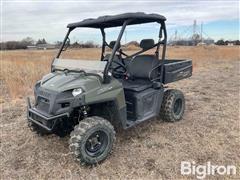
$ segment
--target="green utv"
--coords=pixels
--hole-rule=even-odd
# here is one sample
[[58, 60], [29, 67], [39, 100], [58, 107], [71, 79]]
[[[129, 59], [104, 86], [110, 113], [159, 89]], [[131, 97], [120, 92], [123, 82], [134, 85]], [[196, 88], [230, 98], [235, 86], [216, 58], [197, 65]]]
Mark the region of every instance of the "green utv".
[[[169, 60], [165, 58], [167, 35], [164, 15], [139, 13], [128, 13], [111, 16], [104, 16], [94, 19], [86, 19], [77, 23], [68, 24], [68, 31], [59, 51], [51, 66], [51, 73], [44, 76], [41, 80], [37, 82], [34, 89], [35, 101], [34, 105], [31, 105], [29, 97], [27, 116], [29, 128], [37, 133], [42, 135], [52, 133], [62, 136], [66, 135], [70, 133], [69, 147], [72, 154], [79, 162], [87, 164], [95, 164], [104, 160], [108, 155], [112, 149], [115, 138], [115, 132], [114, 128], [121, 126], [124, 130], [149, 119], [160, 116], [161, 119], [171, 122], [179, 121], [183, 117], [185, 106], [185, 100], [182, 92], [174, 89], [165, 89], [164, 85], [179, 80], [192, 76], [192, 60]], [[69, 34], [75, 29], [80, 27], [85, 28], [96, 28], [100, 30], [102, 35], [101, 58], [99, 61], [64, 59], [59, 58], [61, 54], [69, 43]], [[140, 43], [141, 50], [133, 54], [129, 55], [121, 48], [120, 42], [126, 27], [126, 26], [154, 22], [159, 24], [159, 30], [158, 41], [155, 43], [153, 39], [143, 39]], [[106, 40], [105, 29], [114, 27], [121, 27], [117, 40], [113, 41], [108, 44]], [[105, 48], [111, 48], [111, 54], [105, 54]], [[155, 49], [155, 53], [147, 54], [145, 52], [151, 49]]]

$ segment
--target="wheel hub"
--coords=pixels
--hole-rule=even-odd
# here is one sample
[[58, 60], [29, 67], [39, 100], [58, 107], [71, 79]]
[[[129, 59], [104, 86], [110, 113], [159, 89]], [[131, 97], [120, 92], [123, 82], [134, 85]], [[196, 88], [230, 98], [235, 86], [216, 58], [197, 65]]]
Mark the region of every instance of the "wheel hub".
[[90, 144], [90, 149], [93, 150], [97, 148], [97, 146], [100, 146], [101, 144], [98, 133], [96, 136], [91, 138], [92, 139], [88, 139], [88, 141]]
[[94, 133], [87, 139], [85, 146], [86, 153], [89, 154], [89, 155], [94, 157], [99, 155], [103, 153], [107, 145], [108, 141], [107, 134], [103, 131], [98, 131]]

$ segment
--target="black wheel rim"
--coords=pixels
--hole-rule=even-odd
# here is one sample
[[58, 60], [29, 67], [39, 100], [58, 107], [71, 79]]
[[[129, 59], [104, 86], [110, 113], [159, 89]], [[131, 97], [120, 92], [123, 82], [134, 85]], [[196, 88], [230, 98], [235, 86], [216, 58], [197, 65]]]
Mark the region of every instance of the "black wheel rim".
[[105, 131], [100, 130], [95, 132], [91, 135], [90, 135], [86, 142], [85, 147], [86, 152], [89, 156], [94, 157], [101, 155], [106, 149], [108, 142], [108, 136]]
[[182, 100], [180, 99], [176, 99], [175, 103], [174, 104], [174, 113], [175, 115], [179, 115], [181, 113], [182, 109]]

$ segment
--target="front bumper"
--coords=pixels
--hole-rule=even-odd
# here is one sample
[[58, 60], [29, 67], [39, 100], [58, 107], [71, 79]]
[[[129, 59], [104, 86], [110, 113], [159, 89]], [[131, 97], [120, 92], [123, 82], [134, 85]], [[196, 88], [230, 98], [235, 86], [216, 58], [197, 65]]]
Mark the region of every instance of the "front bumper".
[[31, 99], [27, 98], [27, 119], [37, 125], [43, 128], [49, 132], [53, 132], [56, 126], [61, 119], [65, 118], [69, 118], [69, 113], [63, 113], [55, 116], [44, 114], [39, 111], [35, 108], [31, 106], [30, 100]]

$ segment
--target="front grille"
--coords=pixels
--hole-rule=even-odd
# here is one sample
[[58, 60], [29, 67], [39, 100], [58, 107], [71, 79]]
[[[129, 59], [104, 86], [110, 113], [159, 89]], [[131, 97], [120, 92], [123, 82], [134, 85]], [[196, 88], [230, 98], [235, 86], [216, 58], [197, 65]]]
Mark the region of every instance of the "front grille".
[[31, 118], [39, 122], [40, 123], [45, 125], [46, 124], [46, 120], [35, 114], [30, 112], [29, 115]]
[[38, 92], [38, 96], [39, 95], [43, 97], [49, 98], [50, 100], [51, 94], [50, 93], [42, 90], [39, 90]]
[[48, 113], [49, 111], [50, 103], [49, 105], [49, 100], [45, 98], [41, 97], [38, 97], [37, 104], [36, 108], [41, 111], [44, 112]]
[[41, 116], [38, 115], [33, 112], [29, 112], [29, 117], [34, 120], [46, 127], [50, 128], [50, 130], [53, 126], [54, 122], [54, 120], [46, 120], [46, 119], [41, 117]]

